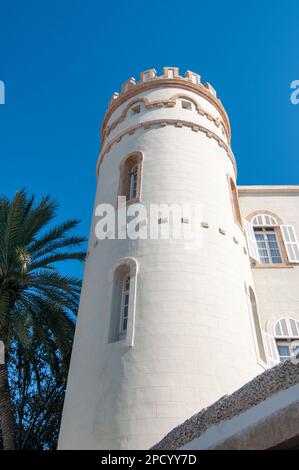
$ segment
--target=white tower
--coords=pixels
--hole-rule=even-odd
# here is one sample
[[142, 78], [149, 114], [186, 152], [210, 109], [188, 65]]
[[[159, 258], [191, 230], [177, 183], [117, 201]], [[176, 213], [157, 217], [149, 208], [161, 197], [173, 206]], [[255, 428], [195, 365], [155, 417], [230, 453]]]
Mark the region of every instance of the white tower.
[[[150, 204], [200, 204], [203, 210], [201, 224], [202, 243], [188, 246], [186, 240], [147, 240], [113, 239], [110, 232], [104, 240], [97, 240], [94, 229], [98, 218], [94, 216], [89, 243], [89, 255], [87, 260], [60, 435], [59, 449], [128, 449], [149, 448], [174, 427], [199, 410], [242, 385], [263, 370], [249, 304], [249, 294], [252, 276], [239, 209], [236, 185], [236, 163], [230, 147], [230, 127], [227, 115], [215, 91], [208, 83], [201, 84], [199, 75], [189, 71], [182, 77], [176, 67], [166, 67], [162, 76], [157, 77], [155, 69], [143, 72], [138, 83], [132, 78], [123, 84], [120, 94], [115, 93], [109, 104], [102, 126], [102, 148], [97, 165], [97, 187], [95, 207], [106, 202], [116, 207], [118, 195], [126, 196], [129, 205], [138, 200], [148, 208]], [[172, 223], [168, 217], [160, 217], [160, 226]], [[149, 220], [145, 217], [140, 226], [146, 226]], [[193, 222], [183, 217], [182, 225]]]

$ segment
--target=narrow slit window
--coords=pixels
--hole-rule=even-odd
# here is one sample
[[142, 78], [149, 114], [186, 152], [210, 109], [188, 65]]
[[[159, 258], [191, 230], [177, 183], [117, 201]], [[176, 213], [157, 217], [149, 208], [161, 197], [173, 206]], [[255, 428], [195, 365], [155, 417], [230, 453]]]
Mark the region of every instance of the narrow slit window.
[[253, 290], [251, 286], [249, 289], [251, 311], [255, 333], [256, 340], [258, 351], [259, 356], [262, 361], [266, 363], [266, 355], [263, 340], [262, 331], [261, 329], [258, 308], [256, 298]]
[[137, 271], [137, 262], [131, 258], [128, 258], [114, 269], [111, 279], [112, 283], [111, 290], [111, 310], [108, 337], [108, 342], [111, 343], [124, 342], [129, 345], [132, 345], [133, 340], [134, 322], [135, 311], [136, 293]]
[[234, 219], [236, 223], [238, 223], [242, 228], [242, 221], [240, 209], [239, 204], [237, 187], [233, 180], [230, 176], [228, 176], [228, 180], [232, 206]]
[[132, 107], [132, 112], [133, 114], [137, 114], [140, 113], [141, 107], [140, 105], [134, 105], [136, 106]]
[[142, 155], [138, 153], [129, 156], [128, 158], [123, 161], [120, 167], [120, 172], [119, 187], [118, 196], [122, 196], [126, 197], [126, 201], [130, 202], [140, 200], [141, 194], [141, 188], [142, 166]]
[[184, 99], [181, 103], [183, 109], [191, 110], [192, 108], [191, 102], [185, 100]]
[[120, 322], [120, 337], [124, 336], [126, 334], [128, 323], [129, 308], [130, 292], [130, 275], [126, 275], [123, 280], [122, 291], [121, 309]]
[[138, 175], [138, 165], [134, 165], [132, 169], [131, 168], [130, 179], [130, 199], [134, 199], [137, 197], [137, 193]]

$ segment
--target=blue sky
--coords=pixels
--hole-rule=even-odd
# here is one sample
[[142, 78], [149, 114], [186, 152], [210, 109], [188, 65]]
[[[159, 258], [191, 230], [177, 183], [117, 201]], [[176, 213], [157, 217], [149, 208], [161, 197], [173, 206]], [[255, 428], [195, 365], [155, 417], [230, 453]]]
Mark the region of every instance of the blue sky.
[[[139, 77], [139, 72], [154, 67], [160, 73], [163, 66], [179, 66], [184, 72], [187, 68], [198, 73], [215, 87], [229, 115], [232, 128], [232, 147], [238, 163], [238, 184], [298, 184], [299, 107], [290, 103], [290, 82], [299, 78], [299, 32], [298, 28], [299, 4], [298, 0], [255, 0], [250, 2], [189, 0], [113, 1], [88, 0], [0, 1], [0, 78], [6, 85], [6, 104], [0, 106], [0, 192], [10, 197], [23, 186], [38, 196], [49, 194], [60, 204], [59, 221], [73, 216], [83, 219], [78, 232], [88, 236], [95, 186], [95, 166], [100, 146], [100, 123], [111, 95], [130, 76]], [[81, 268], [72, 265], [66, 270], [80, 275]]]

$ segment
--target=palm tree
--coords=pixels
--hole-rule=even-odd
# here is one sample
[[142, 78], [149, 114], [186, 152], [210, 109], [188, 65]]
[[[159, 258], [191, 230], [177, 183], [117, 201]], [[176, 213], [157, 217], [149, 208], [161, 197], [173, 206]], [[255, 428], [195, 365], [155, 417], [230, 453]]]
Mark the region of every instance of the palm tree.
[[9, 389], [7, 360], [10, 348], [14, 341], [20, 342], [25, 349], [30, 350], [30, 346], [39, 342], [44, 344], [52, 368], [59, 367], [60, 362], [57, 357], [68, 360], [74, 321], [78, 306], [81, 284], [79, 279], [59, 273], [56, 266], [57, 262], [68, 260], [84, 260], [86, 253], [77, 249], [86, 238], [70, 236], [69, 232], [77, 226], [78, 220], [70, 220], [50, 228], [46, 228], [56, 215], [58, 206], [47, 196], [36, 203], [34, 197], [28, 197], [24, 189], [16, 193], [15, 197], [10, 201], [5, 197], [0, 197], [0, 341], [4, 342], [5, 360], [0, 366], [0, 425], [4, 449], [15, 449], [14, 420]]

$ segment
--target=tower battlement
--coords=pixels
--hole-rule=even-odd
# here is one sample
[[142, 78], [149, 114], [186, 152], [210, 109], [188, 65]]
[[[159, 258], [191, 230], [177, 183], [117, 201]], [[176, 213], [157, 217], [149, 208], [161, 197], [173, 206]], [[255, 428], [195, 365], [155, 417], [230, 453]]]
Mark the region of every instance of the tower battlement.
[[201, 76], [198, 74], [189, 70], [188, 69], [182, 77], [179, 73], [179, 67], [163, 67], [163, 74], [158, 76], [156, 69], [149, 69], [140, 73], [140, 80], [138, 81], [133, 77], [131, 77], [124, 82], [121, 86], [121, 93], [115, 92], [113, 95], [109, 103], [109, 107], [130, 90], [143, 84], [155, 80], [163, 80], [167, 79], [178, 80], [182, 80], [188, 82], [201, 88], [205, 87], [204, 88], [215, 97], [217, 98], [217, 94], [215, 89], [208, 82], [204, 83], [201, 83]]
[[140, 79], [138, 82], [133, 76], [122, 83], [120, 92], [114, 92], [109, 102], [108, 107], [103, 120], [101, 130], [101, 135], [102, 143], [104, 142], [109, 121], [113, 113], [124, 103], [140, 94], [156, 88], [177, 88], [194, 93], [208, 101], [218, 110], [224, 123], [228, 137], [228, 141], [230, 141], [230, 125], [228, 117], [222, 104], [217, 95], [216, 91], [210, 83], [202, 83], [200, 75], [188, 69], [183, 76], [179, 74], [179, 67], [164, 67], [162, 75], [157, 75], [156, 69], [150, 69], [140, 73]]

